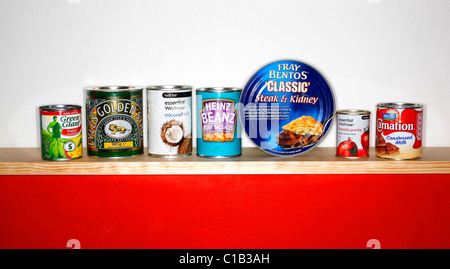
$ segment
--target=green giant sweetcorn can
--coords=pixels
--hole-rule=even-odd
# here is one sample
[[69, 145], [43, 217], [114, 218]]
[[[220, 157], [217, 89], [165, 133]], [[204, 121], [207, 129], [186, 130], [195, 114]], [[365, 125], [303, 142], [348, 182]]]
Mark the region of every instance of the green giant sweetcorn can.
[[86, 97], [87, 143], [87, 152], [90, 157], [126, 157], [135, 156], [143, 153], [143, 128], [144, 116], [142, 103], [143, 101], [143, 88], [132, 86], [102, 86], [98, 87], [89, 87], [85, 88]]
[[61, 161], [77, 159], [82, 157], [82, 131], [81, 106], [77, 105], [68, 105], [63, 104], [59, 105], [48, 105], [39, 107], [40, 121], [41, 151], [41, 155], [43, 160]]

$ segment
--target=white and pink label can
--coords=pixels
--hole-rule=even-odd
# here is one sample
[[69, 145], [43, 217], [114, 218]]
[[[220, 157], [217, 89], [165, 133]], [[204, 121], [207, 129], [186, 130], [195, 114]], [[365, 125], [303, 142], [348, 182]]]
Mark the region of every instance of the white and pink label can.
[[363, 110], [340, 110], [336, 112], [337, 118], [337, 143], [336, 156], [350, 158], [363, 158], [369, 156], [369, 144], [370, 112]]

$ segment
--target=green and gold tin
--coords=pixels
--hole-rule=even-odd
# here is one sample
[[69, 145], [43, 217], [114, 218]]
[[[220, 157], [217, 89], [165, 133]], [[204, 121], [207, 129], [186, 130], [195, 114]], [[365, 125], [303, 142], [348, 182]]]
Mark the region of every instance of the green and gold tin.
[[107, 157], [111, 158], [118, 157], [128, 157], [138, 155], [143, 153], [143, 112], [142, 108], [143, 96], [143, 88], [132, 86], [101, 86], [97, 87], [89, 87], [85, 88], [86, 96], [87, 146], [87, 152], [90, 157]]

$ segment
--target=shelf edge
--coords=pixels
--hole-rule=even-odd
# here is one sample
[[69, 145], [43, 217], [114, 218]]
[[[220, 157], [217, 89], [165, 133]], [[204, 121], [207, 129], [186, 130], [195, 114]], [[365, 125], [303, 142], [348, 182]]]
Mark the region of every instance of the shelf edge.
[[126, 162], [118, 164], [117, 162], [81, 163], [29, 162], [6, 162], [0, 163], [0, 175], [160, 175], [215, 174], [320, 174], [450, 174], [450, 161], [439, 161], [421, 162], [419, 166], [415, 161], [392, 161], [342, 162], [331, 161], [271, 162], [258, 161], [234, 162], [227, 162]]

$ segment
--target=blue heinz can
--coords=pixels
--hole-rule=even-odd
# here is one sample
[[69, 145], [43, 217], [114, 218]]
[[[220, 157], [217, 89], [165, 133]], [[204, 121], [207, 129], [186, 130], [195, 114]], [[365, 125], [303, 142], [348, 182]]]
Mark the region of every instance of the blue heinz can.
[[239, 122], [239, 103], [241, 92], [241, 88], [199, 88], [196, 90], [197, 124], [197, 155], [202, 157], [219, 158], [225, 158], [241, 156], [241, 126]]

